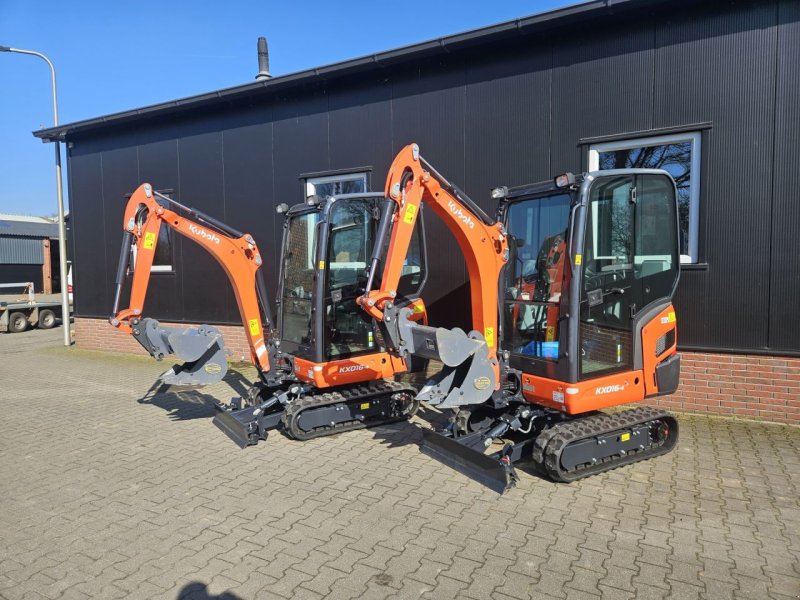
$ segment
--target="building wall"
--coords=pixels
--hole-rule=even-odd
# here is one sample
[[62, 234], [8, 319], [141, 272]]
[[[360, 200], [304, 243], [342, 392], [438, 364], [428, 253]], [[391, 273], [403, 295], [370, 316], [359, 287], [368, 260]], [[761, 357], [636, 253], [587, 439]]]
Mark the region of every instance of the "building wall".
[[[9, 283], [34, 282], [34, 292], [43, 292], [44, 288], [42, 264], [0, 264], [0, 283], [5, 284]], [[0, 289], [0, 294], [15, 294], [20, 290], [14, 289]]]
[[[410, 141], [419, 142], [423, 155], [490, 213], [494, 210], [487, 191], [498, 185], [515, 185], [546, 179], [560, 172], [585, 168], [589, 139], [632, 132], [654, 133], [678, 126], [702, 129], [702, 167], [700, 265], [683, 270], [676, 300], [683, 348], [800, 355], [800, 317], [795, 307], [800, 293], [800, 261], [796, 260], [795, 239], [800, 221], [800, 204], [795, 201], [798, 178], [793, 149], [800, 140], [800, 61], [793, 60], [800, 43], [800, 6], [793, 1], [765, 2], [706, 2], [675, 10], [671, 5], [622, 17], [595, 20], [571, 28], [424, 58], [388, 69], [311, 84], [159, 120], [143, 118], [138, 125], [70, 137], [69, 164], [75, 245], [76, 313], [84, 317], [104, 317], [110, 311], [125, 197], [143, 181], [174, 190], [176, 198], [253, 234], [266, 258], [269, 291], [275, 292], [281, 225], [273, 206], [302, 200], [300, 173], [368, 165], [373, 168], [373, 189], [379, 189], [393, 154]], [[213, 260], [187, 240], [175, 240], [175, 273], [153, 275], [146, 311], [152, 316], [171, 321], [237, 323], [235, 299], [224, 276]], [[431, 275], [424, 294], [433, 320], [444, 325], [466, 325], [469, 312], [464, 261], [442, 223], [427, 219]]]
[[[647, 399], [642, 403], [672, 410], [718, 414], [800, 425], [800, 358], [772, 357], [760, 355], [735, 355], [683, 351], [682, 356], [681, 384], [677, 392], [670, 396]], [[83, 349], [133, 353], [146, 356], [147, 352], [129, 335], [112, 328], [107, 321], [98, 319], [75, 318], [76, 343]], [[242, 326], [220, 326], [231, 361], [249, 361], [250, 353]]]

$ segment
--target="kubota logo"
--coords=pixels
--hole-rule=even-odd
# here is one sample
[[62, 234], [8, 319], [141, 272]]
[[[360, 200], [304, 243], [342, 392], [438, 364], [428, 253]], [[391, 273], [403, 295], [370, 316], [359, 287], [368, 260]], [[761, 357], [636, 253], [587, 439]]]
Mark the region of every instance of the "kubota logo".
[[355, 372], [367, 369], [367, 365], [351, 365], [347, 366], [343, 366], [339, 368], [339, 373], [346, 373]]
[[464, 213], [452, 200], [448, 200], [448, 207], [451, 212], [460, 220], [466, 224], [470, 229], [474, 229], [474, 223], [470, 216]]
[[614, 385], [604, 386], [596, 388], [595, 395], [599, 395], [617, 392], [623, 391], [626, 387], [624, 385], [616, 384]]
[[189, 227], [190, 232], [199, 237], [205, 238], [209, 241], [217, 244], [218, 246], [220, 243], [220, 238], [216, 235], [212, 233], [208, 232], [204, 229], [199, 228], [193, 224], [190, 224]]

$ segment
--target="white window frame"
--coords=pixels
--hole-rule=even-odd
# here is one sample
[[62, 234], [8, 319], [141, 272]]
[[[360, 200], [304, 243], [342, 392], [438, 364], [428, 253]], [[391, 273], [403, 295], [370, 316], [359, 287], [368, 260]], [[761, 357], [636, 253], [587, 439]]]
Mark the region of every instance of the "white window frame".
[[[173, 265], [151, 265], [150, 271], [151, 273], [162, 272], [170, 273], [173, 272]], [[135, 270], [138, 249], [136, 245], [132, 245], [132, 266]], [[162, 227], [166, 227], [166, 226], [162, 224]]]
[[[305, 188], [306, 198], [316, 195], [316, 185], [320, 184], [363, 180], [365, 192], [368, 190], [368, 184], [367, 173], [362, 171], [356, 171], [348, 173], [344, 173], [326, 176], [309, 177], [305, 179]], [[315, 233], [316, 223], [312, 223], [310, 219], [307, 224], [308, 229], [307, 236], [309, 243], [316, 244], [316, 237]], [[313, 268], [314, 254], [314, 249], [313, 245], [308, 256], [308, 268]]]
[[691, 171], [690, 183], [689, 224], [687, 247], [689, 254], [681, 254], [680, 262], [684, 264], [698, 263], [700, 186], [701, 172], [701, 132], [687, 132], [660, 136], [636, 138], [600, 143], [591, 145], [588, 152], [588, 165], [589, 171], [599, 171], [599, 153], [604, 152], [622, 150], [684, 142], [690, 142], [692, 155], [690, 167]]
[[351, 172], [353, 173], [316, 177], [308, 177], [305, 184], [307, 198], [314, 195], [316, 191], [315, 187], [317, 184], [341, 182], [362, 180], [364, 183], [364, 189], [367, 190], [367, 172]]

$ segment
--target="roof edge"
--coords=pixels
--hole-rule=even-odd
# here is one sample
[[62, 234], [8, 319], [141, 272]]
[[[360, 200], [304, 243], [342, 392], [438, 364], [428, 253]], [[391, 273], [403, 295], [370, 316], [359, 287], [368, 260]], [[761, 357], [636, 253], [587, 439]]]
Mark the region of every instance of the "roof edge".
[[621, 9], [626, 11], [663, 3], [668, 0], [592, 0], [556, 9], [402, 47], [262, 80], [106, 115], [33, 131], [33, 135], [46, 143], [65, 140], [71, 134], [128, 123], [142, 117], [154, 116], [173, 111], [199, 107], [220, 101], [237, 99], [263, 90], [276, 91], [305, 82], [327, 80], [366, 70], [381, 68], [418, 57], [443, 53], [468, 47], [480, 42], [491, 40], [495, 41], [544, 29], [548, 29], [597, 16], [613, 14]]

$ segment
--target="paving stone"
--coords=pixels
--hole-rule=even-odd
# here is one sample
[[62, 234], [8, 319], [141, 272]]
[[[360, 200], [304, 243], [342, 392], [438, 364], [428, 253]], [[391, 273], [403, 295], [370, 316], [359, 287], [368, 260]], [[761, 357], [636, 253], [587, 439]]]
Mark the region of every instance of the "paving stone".
[[[800, 428], [680, 414], [681, 439], [674, 453], [568, 485], [555, 484], [521, 469], [519, 486], [501, 497], [419, 453], [420, 430], [416, 424], [399, 424], [300, 443], [273, 432], [267, 442], [240, 452], [211, 423], [213, 399], [228, 400], [254, 371], [232, 371], [227, 380], [201, 390], [183, 391], [151, 386], [164, 366], [145, 358], [102, 354], [60, 347], [59, 329], [0, 336], [0, 403], [0, 471], [5, 500], [0, 515], [0, 598], [202, 598], [227, 593], [233, 598], [363, 598], [632, 599], [798, 598], [800, 591]], [[29, 444], [31, 414], [51, 414], [57, 385], [58, 419], [40, 421], [39, 444]], [[12, 377], [8, 374], [46, 360], [50, 376], [46, 381]]]

